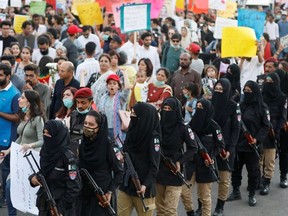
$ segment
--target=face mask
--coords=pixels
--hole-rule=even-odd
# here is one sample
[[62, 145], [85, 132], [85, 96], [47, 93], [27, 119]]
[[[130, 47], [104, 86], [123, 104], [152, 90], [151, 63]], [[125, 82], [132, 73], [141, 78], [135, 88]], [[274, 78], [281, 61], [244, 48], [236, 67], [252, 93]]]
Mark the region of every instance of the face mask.
[[66, 16], [64, 19], [64, 23], [67, 23], [67, 19], [68, 20]]
[[285, 21], [286, 19], [286, 14], [285, 16], [281, 16], [281, 19]]
[[212, 32], [214, 32], [215, 27], [213, 26], [208, 26], [208, 29]]
[[155, 85], [157, 86], [161, 86], [165, 84], [165, 81], [158, 81], [157, 78], [154, 82]]
[[184, 97], [187, 99], [190, 97], [189, 94], [184, 94]]
[[77, 107], [76, 109], [78, 113], [83, 115], [88, 113], [89, 112], [91, 107], [90, 107], [82, 111], [80, 111]]
[[275, 15], [277, 16], [274, 18], [279, 19], [281, 18], [281, 15]]
[[85, 126], [83, 128], [83, 133], [86, 137], [91, 138], [95, 135], [96, 135], [95, 129], [99, 128], [98, 127], [94, 128], [90, 128]]
[[28, 109], [28, 107], [26, 106], [24, 107], [21, 108], [21, 109], [23, 113], [27, 113]]
[[102, 37], [104, 41], [107, 41], [109, 37], [109, 35], [104, 34]]
[[69, 109], [73, 106], [74, 102], [73, 99], [69, 98], [65, 98], [64, 100], [63, 98], [63, 103], [65, 107]]

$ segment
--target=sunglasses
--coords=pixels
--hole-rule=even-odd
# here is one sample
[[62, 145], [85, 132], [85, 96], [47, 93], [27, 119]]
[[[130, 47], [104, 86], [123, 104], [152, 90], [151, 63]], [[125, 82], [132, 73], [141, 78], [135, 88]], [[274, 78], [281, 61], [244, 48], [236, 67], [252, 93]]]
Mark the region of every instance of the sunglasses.
[[179, 40], [172, 40], [172, 42], [177, 42], [178, 44]]

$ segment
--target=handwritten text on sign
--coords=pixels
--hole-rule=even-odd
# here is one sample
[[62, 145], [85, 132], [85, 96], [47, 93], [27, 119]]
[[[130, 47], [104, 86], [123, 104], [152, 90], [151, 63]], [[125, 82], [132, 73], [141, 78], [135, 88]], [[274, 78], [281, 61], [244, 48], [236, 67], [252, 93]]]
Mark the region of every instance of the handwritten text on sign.
[[288, 46], [288, 35], [285, 36], [280, 38], [280, 44], [285, 48], [287, 48]]

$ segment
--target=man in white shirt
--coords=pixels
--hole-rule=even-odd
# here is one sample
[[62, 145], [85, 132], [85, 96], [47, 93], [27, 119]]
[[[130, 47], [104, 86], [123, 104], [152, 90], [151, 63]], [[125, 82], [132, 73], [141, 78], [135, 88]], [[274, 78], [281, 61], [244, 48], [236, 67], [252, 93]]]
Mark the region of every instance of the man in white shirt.
[[279, 36], [279, 28], [278, 24], [274, 22], [274, 18], [272, 14], [269, 14], [267, 19], [269, 20], [265, 23], [264, 30], [265, 33], [268, 33], [270, 40], [271, 50], [273, 56], [276, 52], [276, 45], [278, 44]]
[[39, 63], [42, 57], [45, 56], [50, 56], [53, 60], [56, 56], [56, 50], [53, 48], [49, 47], [49, 42], [47, 37], [43, 36], [39, 36], [37, 40], [38, 48], [39, 49], [34, 50], [32, 56], [32, 60], [34, 64], [39, 65]]
[[192, 59], [192, 61], [190, 65], [190, 69], [195, 70], [201, 77], [204, 68], [204, 64], [203, 60], [199, 58], [199, 56], [201, 48], [198, 44], [194, 43], [191, 43], [187, 49], [191, 55]]
[[140, 50], [140, 46], [136, 38], [136, 43], [134, 47], [134, 32], [133, 32], [129, 34], [129, 36], [128, 41], [125, 43], [120, 47], [120, 51], [124, 51], [127, 55], [127, 64], [135, 64], [139, 59], [140, 53], [139, 48]]
[[146, 32], [141, 35], [142, 42], [143, 40], [143, 45], [141, 46], [139, 50], [140, 50], [140, 54], [139, 59], [144, 58], [149, 58], [151, 61], [153, 65], [153, 75], [155, 78], [156, 72], [156, 70], [160, 68], [161, 67], [160, 62], [159, 53], [158, 55], [157, 48], [152, 46], [151, 47], [152, 37], [151, 33], [147, 32]]
[[100, 66], [98, 61], [93, 57], [95, 53], [96, 48], [96, 44], [93, 42], [88, 42], [85, 46], [85, 51], [86, 57], [82, 63], [78, 65], [75, 78], [80, 82], [80, 86], [86, 86], [89, 79], [91, 75], [92, 74], [100, 71]]
[[33, 20], [35, 27], [34, 25], [34, 29], [33, 36], [34, 34], [36, 38], [47, 31], [47, 27], [44, 25], [40, 24], [40, 22], [41, 16], [38, 14], [33, 14], [32, 17], [32, 22]]
[[92, 27], [88, 25], [86, 25], [82, 27], [82, 35], [77, 38], [77, 40], [83, 49], [84, 49], [87, 43], [90, 42], [94, 42], [96, 45], [96, 59], [102, 52], [101, 46], [100, 44], [100, 40], [98, 36], [90, 32]]

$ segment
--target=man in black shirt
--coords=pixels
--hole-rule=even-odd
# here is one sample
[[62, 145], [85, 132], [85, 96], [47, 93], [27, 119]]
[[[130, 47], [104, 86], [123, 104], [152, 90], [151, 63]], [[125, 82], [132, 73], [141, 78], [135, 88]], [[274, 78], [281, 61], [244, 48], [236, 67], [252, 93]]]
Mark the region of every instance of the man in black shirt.
[[10, 30], [12, 25], [10, 21], [8, 21], [4, 20], [0, 25], [1, 31], [2, 31], [2, 35], [0, 37], [0, 41], [3, 41], [3, 50], [1, 51], [1, 55], [6, 47], [10, 47], [10, 43], [13, 42], [18, 42], [17, 39], [9, 35], [9, 30]]
[[79, 89], [80, 85], [80, 84], [74, 77], [74, 66], [70, 61], [66, 61], [62, 63], [59, 68], [59, 73], [60, 79], [58, 80], [57, 81], [55, 85], [54, 92], [52, 99], [52, 103], [51, 103], [49, 119], [51, 119], [55, 118], [55, 115], [59, 110], [62, 104], [62, 92], [66, 87], [71, 86], [76, 88]]

